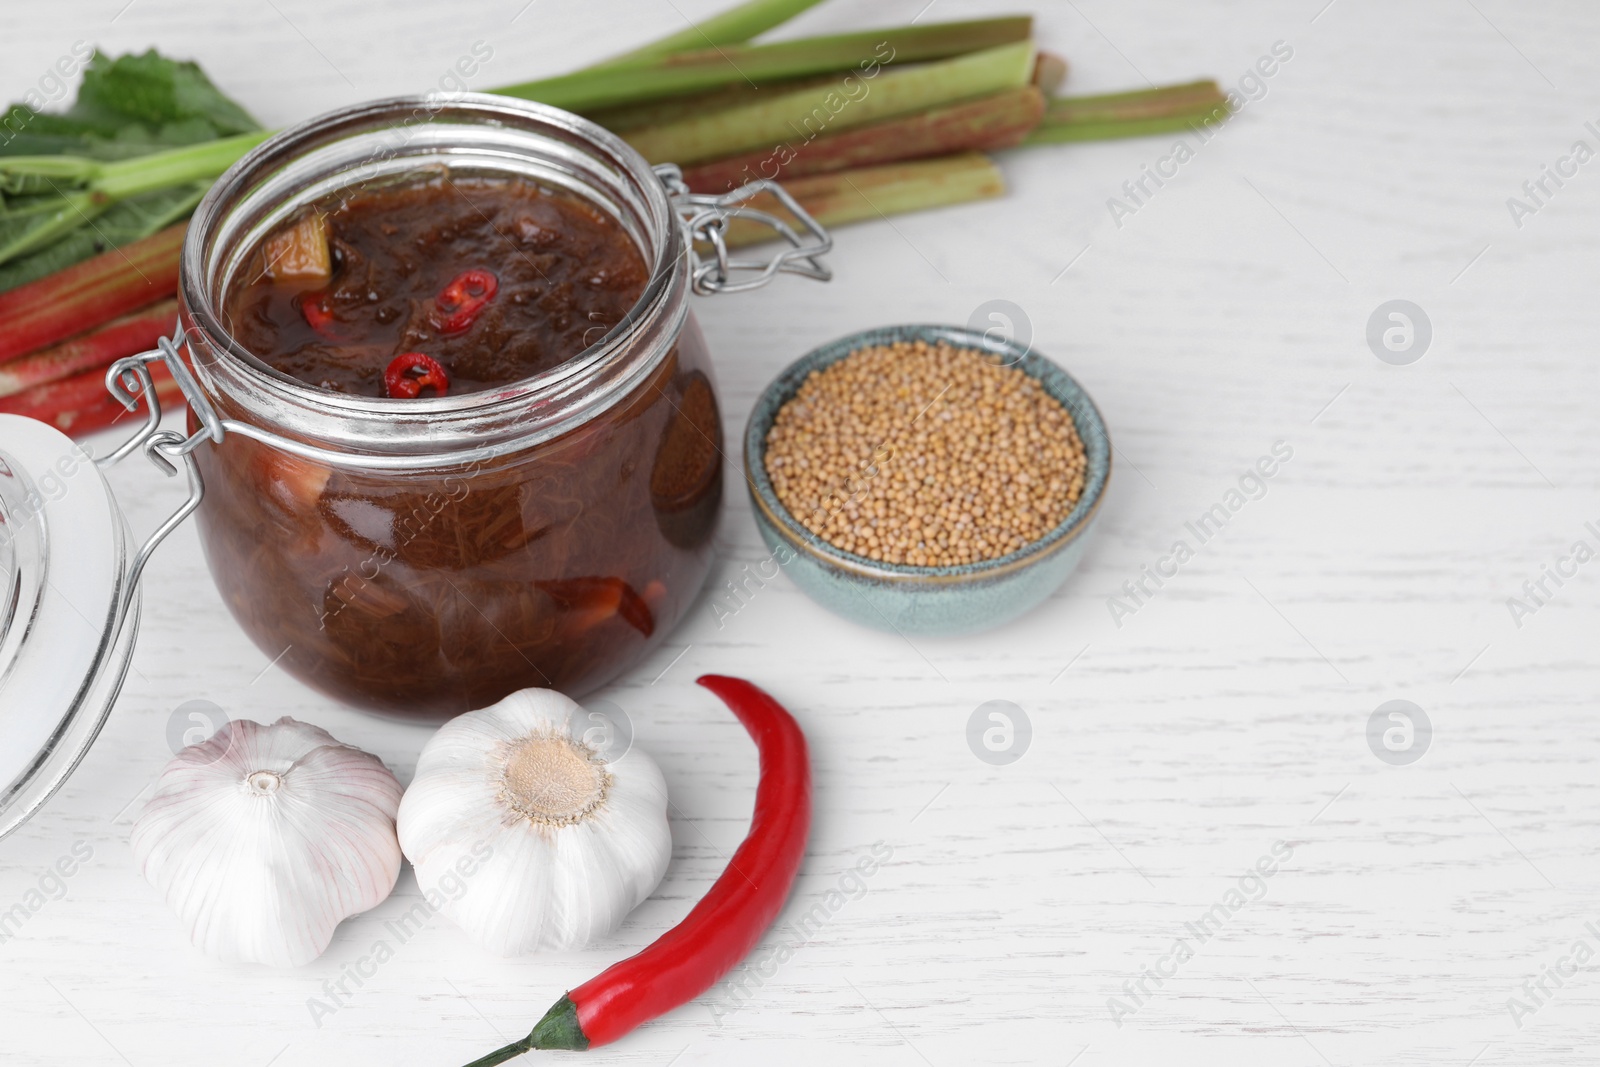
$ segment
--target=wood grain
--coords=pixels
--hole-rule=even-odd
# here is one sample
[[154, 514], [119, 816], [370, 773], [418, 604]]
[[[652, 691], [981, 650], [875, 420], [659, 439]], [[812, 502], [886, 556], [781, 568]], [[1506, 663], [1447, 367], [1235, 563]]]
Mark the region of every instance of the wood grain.
[[[780, 578], [720, 627], [705, 600], [655, 657], [605, 694], [628, 710], [674, 790], [674, 862], [663, 885], [610, 942], [581, 953], [513, 961], [490, 959], [435, 920], [317, 1027], [306, 1003], [365, 955], [418, 893], [408, 872], [394, 899], [342, 927], [326, 957], [296, 973], [226, 967], [199, 957], [132, 866], [126, 842], [133, 806], [166, 759], [166, 716], [185, 699], [209, 698], [237, 717], [301, 716], [381, 755], [406, 781], [426, 733], [337, 708], [287, 678], [232, 625], [188, 528], [152, 562], [135, 669], [103, 739], [54, 804], [0, 848], [0, 910], [21, 899], [79, 841], [94, 857], [0, 949], [0, 1057], [10, 1066], [456, 1064], [524, 1031], [557, 994], [669, 927], [708, 886], [743, 833], [753, 788], [752, 747], [693, 677], [703, 670], [751, 676], [792, 705], [813, 738], [819, 800], [815, 836], [789, 916], [809, 910], [879, 840], [894, 856], [734, 1012], [725, 989], [596, 1054], [599, 1063], [1064, 1064], [1579, 1064], [1600, 1062], [1600, 974], [1590, 961], [1517, 1027], [1506, 1002], [1600, 924], [1597, 563], [1517, 628], [1504, 603], [1600, 516], [1594, 241], [1600, 218], [1600, 161], [1589, 163], [1518, 229], [1505, 203], [1600, 119], [1600, 10], [1580, 4], [1300, 2], [1118, 4], [1038, 0], [1040, 43], [1072, 59], [1071, 91], [1104, 91], [1213, 74], [1232, 87], [1280, 40], [1294, 49], [1239, 115], [1118, 227], [1105, 203], [1171, 150], [1172, 136], [1007, 154], [1009, 198], [840, 231], [831, 286], [794, 281], [697, 305], [718, 363], [730, 440], [765, 382], [811, 345], [885, 321], [964, 321], [983, 301], [1003, 297], [1025, 308], [1035, 342], [1090, 388], [1112, 426], [1118, 469], [1083, 569], [1038, 612], [993, 634], [940, 641], [868, 632], [828, 615]], [[677, 28], [722, 0], [523, 0], [345, 5], [293, 0], [234, 6], [160, 0], [64, 0], [0, 13], [0, 91], [15, 99], [76, 39], [195, 57], [265, 123], [281, 124], [361, 98], [428, 88], [478, 39], [495, 48], [478, 88], [556, 70]], [[1279, 439], [1295, 450], [1268, 489], [1120, 628], [1105, 603]], [[1279, 840], [1293, 855], [1119, 1027], [1108, 1007]], [[1368, 715], [1392, 697], [1422, 705], [1436, 729], [1429, 753], [1409, 768], [1380, 763], [1365, 743]], [[1389, 367], [1365, 347], [1367, 316], [1396, 297], [1424, 307], [1435, 337], [1420, 363]], [[992, 698], [1023, 706], [1035, 735], [1019, 763], [992, 768], [966, 748], [967, 716]], [[113, 473], [134, 529], [149, 530], [179, 499], [182, 487], [133, 461]], [[764, 556], [742, 496], [729, 494], [717, 583]], [[859, 25], [865, 5], [832, 0], [785, 32], [822, 32]], [[891, 0], [864, 17], [887, 23], [914, 18], [926, 0]], [[987, 14], [978, 0], [937, 0], [926, 19]]]

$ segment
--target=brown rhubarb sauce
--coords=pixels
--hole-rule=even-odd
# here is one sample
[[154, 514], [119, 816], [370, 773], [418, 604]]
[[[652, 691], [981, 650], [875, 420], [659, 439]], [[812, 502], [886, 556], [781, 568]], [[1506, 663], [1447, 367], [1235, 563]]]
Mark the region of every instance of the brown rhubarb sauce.
[[[208, 491], [199, 519], [208, 562], [228, 606], [263, 652], [305, 682], [346, 702], [390, 714], [436, 718], [484, 706], [519, 688], [542, 685], [577, 694], [606, 682], [649, 650], [686, 610], [705, 577], [722, 488], [720, 420], [703, 339], [691, 317], [666, 359], [623, 399], [571, 431], [487, 462], [443, 470], [381, 471], [305, 460], [238, 434], [196, 453]], [[235, 340], [270, 368], [320, 390], [410, 401], [414, 398], [479, 392], [526, 379], [574, 358], [624, 319], [649, 282], [649, 269], [631, 237], [613, 217], [583, 199], [517, 179], [423, 179], [350, 191], [307, 208], [252, 249], [222, 304]], [[248, 418], [223, 404], [223, 417]]]

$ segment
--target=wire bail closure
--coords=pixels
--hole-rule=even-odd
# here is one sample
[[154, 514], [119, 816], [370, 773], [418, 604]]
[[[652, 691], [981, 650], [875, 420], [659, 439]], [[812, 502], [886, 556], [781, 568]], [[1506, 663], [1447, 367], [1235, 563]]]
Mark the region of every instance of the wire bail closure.
[[[763, 178], [721, 195], [691, 193], [677, 164], [663, 164], [653, 167], [682, 223], [691, 270], [692, 292], [702, 296], [746, 291], [766, 285], [780, 273], [790, 273], [829, 282], [833, 273], [819, 258], [832, 250], [832, 236], [779, 183]], [[766, 261], [732, 258], [727, 243], [728, 225], [742, 218], [768, 227], [790, 245]], [[809, 242], [779, 215], [750, 205], [751, 199], [767, 193], [805, 229]], [[714, 257], [702, 258], [696, 244], [709, 245]], [[737, 272], [755, 275], [740, 281], [732, 281]]]
[[[109, 455], [95, 459], [98, 468], [107, 469], [140, 450], [169, 478], [177, 475], [180, 465], [186, 474], [190, 493], [184, 503], [151, 533], [130, 563], [120, 611], [130, 611], [142, 571], [157, 547], [200, 506], [204, 495], [204, 482], [193, 453], [203, 442], [223, 440], [224, 427], [177, 350], [186, 342], [181, 322], [177, 323], [172, 338], [161, 337], [155, 350], [124, 358], [113, 363], [106, 373], [106, 389], [130, 412], [136, 411], [141, 399], [148, 406], [144, 426]], [[187, 438], [177, 431], [160, 429], [163, 407], [149, 367], [154, 363], [163, 363], [172, 375], [201, 428]]]

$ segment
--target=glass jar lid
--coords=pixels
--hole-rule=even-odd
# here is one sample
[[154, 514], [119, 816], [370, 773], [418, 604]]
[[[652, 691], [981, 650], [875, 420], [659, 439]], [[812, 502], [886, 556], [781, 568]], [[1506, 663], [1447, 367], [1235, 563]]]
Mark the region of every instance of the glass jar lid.
[[20, 416], [0, 415], [0, 838], [15, 830], [61, 786], [97, 737], [126, 675], [137, 625], [138, 602], [127, 566], [128, 540], [125, 523], [104, 476], [86, 450], [50, 425]]

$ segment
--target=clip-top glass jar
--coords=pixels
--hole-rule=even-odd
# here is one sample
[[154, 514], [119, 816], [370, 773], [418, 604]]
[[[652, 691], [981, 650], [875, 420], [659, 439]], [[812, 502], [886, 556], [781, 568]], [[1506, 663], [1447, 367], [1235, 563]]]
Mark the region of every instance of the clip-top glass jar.
[[[721, 423], [706, 343], [687, 305], [690, 293], [746, 288], [784, 270], [827, 278], [816, 257], [830, 247], [826, 234], [770, 182], [719, 198], [689, 196], [673, 167], [653, 169], [618, 137], [568, 112], [496, 96], [393, 99], [334, 112], [268, 140], [223, 176], [195, 213], [185, 245], [180, 284], [180, 324], [192, 389], [187, 451], [205, 491], [197, 516], [210, 569], [231, 612], [264, 653], [305, 683], [350, 704], [390, 714], [441, 717], [488, 704], [518, 688], [543, 685], [578, 695], [611, 679], [659, 643], [694, 599], [708, 571], [724, 479]], [[306, 206], [350, 188], [442, 169], [452, 177], [516, 177], [580, 197], [615, 219], [637, 245], [650, 272], [643, 294], [619, 324], [580, 354], [532, 378], [478, 392], [403, 400], [329, 392], [277, 372], [231, 337], [222, 308], [262, 238]], [[754, 215], [774, 225], [789, 243], [775, 259], [753, 264], [729, 259], [721, 230], [733, 214]], [[777, 195], [810, 232], [808, 239], [744, 202], [757, 192]], [[703, 262], [693, 251], [696, 236], [717, 253]], [[739, 269], [757, 277], [733, 283]]]
[[[131, 411], [145, 403], [143, 428], [108, 455], [94, 456], [46, 423], [0, 414], [0, 838], [15, 830], [60, 787], [92, 745], [120, 691], [138, 629], [139, 575], [163, 538], [196, 511], [213, 577], [236, 618], [267, 655], [308, 684], [354, 705], [389, 714], [438, 718], [490, 703], [518, 687], [553, 686], [577, 695], [617, 675], [661, 640], [694, 598], [708, 570], [723, 480], [720, 421], [706, 345], [688, 308], [688, 295], [747, 290], [785, 271], [825, 280], [829, 236], [776, 183], [760, 181], [721, 196], [690, 195], [674, 166], [651, 167], [623, 141], [590, 122], [557, 109], [498, 97], [467, 94], [393, 99], [336, 111], [271, 137], [220, 178], [191, 220], [181, 263], [179, 329], [154, 351], [115, 362], [106, 383]], [[259, 240], [301, 207], [354, 186], [441, 171], [478, 177], [513, 176], [578, 197], [612, 218], [639, 249], [650, 276], [637, 302], [603, 338], [542, 374], [479, 392], [398, 401], [322, 390], [276, 372], [226, 329], [225, 299]], [[187, 474], [189, 498], [136, 549], [102, 470], [141, 450], [170, 474]], [[769, 226], [787, 243], [766, 260], [732, 258], [723, 231], [736, 217]], [[189, 402], [188, 434], [163, 428], [155, 374], [165, 368]]]

